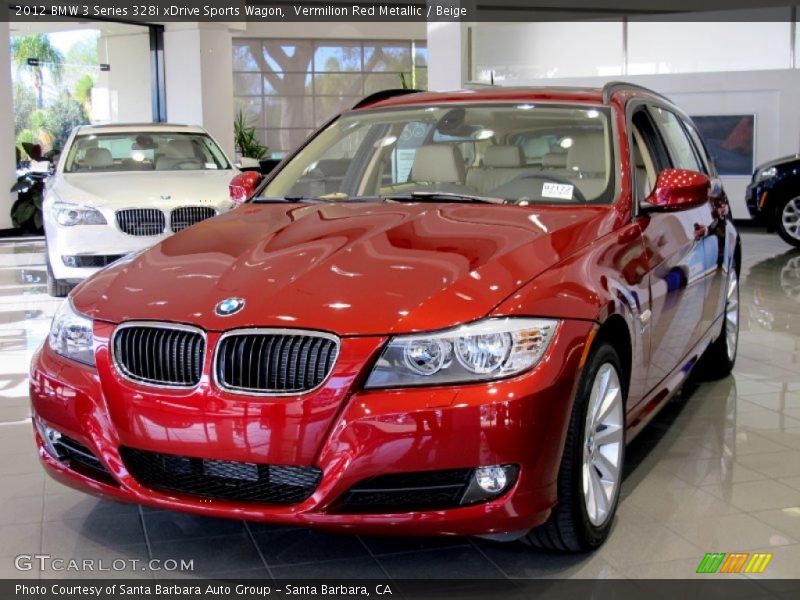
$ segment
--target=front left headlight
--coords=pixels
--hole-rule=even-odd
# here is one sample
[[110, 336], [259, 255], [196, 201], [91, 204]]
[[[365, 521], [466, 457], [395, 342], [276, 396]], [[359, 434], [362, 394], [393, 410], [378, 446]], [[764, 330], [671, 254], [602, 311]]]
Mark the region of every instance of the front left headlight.
[[62, 303], [53, 319], [48, 340], [50, 348], [55, 352], [65, 357], [88, 365], [95, 366], [95, 360], [93, 348], [93, 333], [92, 320], [76, 311], [73, 307], [71, 302], [69, 298]]
[[104, 225], [108, 223], [102, 213], [98, 210], [90, 207], [56, 202], [52, 207], [53, 218], [62, 226], [88, 225]]
[[776, 176], [778, 171], [776, 167], [772, 167], [765, 169], [759, 170], [756, 176], [755, 181], [757, 183], [771, 179]]
[[400, 336], [391, 339], [375, 365], [366, 383], [366, 388], [385, 388], [485, 381], [512, 376], [533, 367], [543, 356], [553, 337], [559, 321], [550, 319], [512, 318], [486, 319], [485, 320], [441, 332]]

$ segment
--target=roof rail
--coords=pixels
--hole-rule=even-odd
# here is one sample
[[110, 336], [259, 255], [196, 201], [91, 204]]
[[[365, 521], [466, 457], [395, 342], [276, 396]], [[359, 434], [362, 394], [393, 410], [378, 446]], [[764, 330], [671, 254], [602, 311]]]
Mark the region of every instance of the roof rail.
[[353, 110], [357, 109], [376, 102], [395, 97], [416, 93], [420, 93], [423, 90], [411, 89], [387, 89], [376, 92], [365, 97], [352, 106]]
[[665, 100], [671, 102], [667, 97], [646, 87], [633, 83], [622, 81], [611, 81], [604, 85], [602, 92], [604, 103], [609, 103], [612, 95], [619, 89], [630, 89], [636, 91], [646, 92], [647, 93]]

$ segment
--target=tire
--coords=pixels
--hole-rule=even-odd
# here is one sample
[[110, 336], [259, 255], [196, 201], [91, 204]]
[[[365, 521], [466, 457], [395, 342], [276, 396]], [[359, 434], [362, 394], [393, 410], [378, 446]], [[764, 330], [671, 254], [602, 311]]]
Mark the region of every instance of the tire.
[[779, 204], [775, 214], [775, 227], [781, 238], [786, 242], [796, 248], [800, 248], [800, 197], [795, 197], [787, 200]]
[[724, 320], [722, 330], [719, 336], [708, 348], [702, 357], [697, 370], [702, 379], [709, 380], [721, 379], [729, 375], [734, 367], [738, 350], [739, 318], [739, 287], [738, 274], [735, 268], [731, 268], [726, 288], [726, 298], [723, 316]]
[[[608, 538], [618, 503], [624, 463], [625, 445], [625, 386], [622, 382], [620, 360], [612, 346], [603, 342], [594, 349], [582, 375], [569, 424], [557, 482], [558, 502], [547, 522], [529, 532], [523, 539], [526, 543], [539, 548], [564, 552], [585, 552], [599, 547]], [[584, 485], [584, 478], [595, 476], [594, 481], [601, 482], [604, 474], [610, 481], [613, 469], [595, 467], [597, 456], [606, 457], [607, 464], [613, 467], [612, 456], [616, 461], [615, 481], [609, 492], [595, 498], [605, 500], [605, 511], [598, 510], [601, 502], [595, 502], [595, 511], [590, 512], [590, 491], [598, 488]], [[593, 425], [589, 419], [591, 409], [603, 406], [603, 402], [596, 404], [597, 399], [607, 398], [611, 409], [604, 411], [606, 419]], [[606, 394], [600, 393], [606, 381]], [[599, 444], [598, 439], [606, 439], [606, 444]], [[598, 433], [604, 433], [602, 438], [597, 437]], [[608, 452], [600, 452], [603, 447]]]
[[56, 279], [53, 273], [49, 257], [46, 260], [47, 288], [48, 294], [53, 297], [67, 297], [73, 286], [69, 283], [63, 280]]

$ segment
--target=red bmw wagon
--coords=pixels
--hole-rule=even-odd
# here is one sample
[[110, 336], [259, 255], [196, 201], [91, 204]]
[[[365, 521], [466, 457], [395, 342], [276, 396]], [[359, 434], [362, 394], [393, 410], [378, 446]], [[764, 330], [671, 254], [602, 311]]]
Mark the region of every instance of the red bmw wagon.
[[615, 82], [602, 89], [488, 89], [439, 93], [398, 91], [375, 94], [329, 122], [276, 168], [240, 208], [182, 231], [150, 249], [113, 264], [77, 287], [56, 313], [48, 339], [33, 360], [30, 377], [34, 429], [41, 459], [49, 475], [70, 486], [107, 498], [207, 515], [382, 534], [460, 534], [523, 539], [540, 547], [579, 552], [596, 547], [607, 537], [619, 500], [626, 446], [698, 366], [707, 376], [727, 376], [737, 356], [740, 244], [722, 187], [697, 130], [685, 114], [656, 92]]

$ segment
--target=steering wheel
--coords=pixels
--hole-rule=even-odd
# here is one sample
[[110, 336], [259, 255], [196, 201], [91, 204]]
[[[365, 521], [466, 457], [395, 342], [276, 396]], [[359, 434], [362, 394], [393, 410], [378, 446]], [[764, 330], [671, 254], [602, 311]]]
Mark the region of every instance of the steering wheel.
[[[574, 183], [574, 182], [565, 177], [557, 175], [530, 173], [515, 178], [506, 183], [503, 187], [507, 186], [512, 183], [521, 182], [528, 179], [532, 179], [552, 182], [565, 185], [570, 185], [573, 189], [573, 199], [579, 202], [586, 202], [586, 197]], [[545, 197], [541, 200], [547, 200]]]

